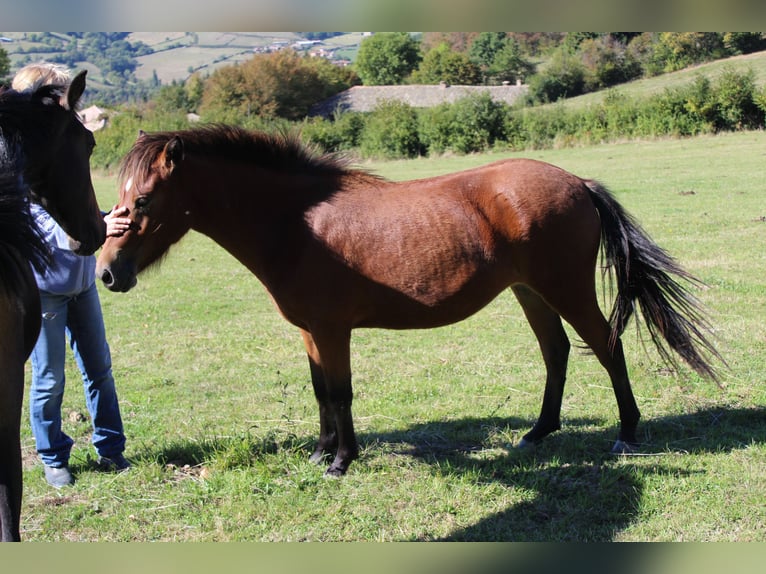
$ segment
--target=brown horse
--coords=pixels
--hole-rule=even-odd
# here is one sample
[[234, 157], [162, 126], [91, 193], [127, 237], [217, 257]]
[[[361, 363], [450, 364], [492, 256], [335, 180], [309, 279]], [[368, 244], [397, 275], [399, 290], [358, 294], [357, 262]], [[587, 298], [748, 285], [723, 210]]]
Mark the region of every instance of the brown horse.
[[41, 319], [39, 296], [30, 263], [40, 269], [47, 263], [48, 252], [29, 213], [30, 197], [43, 204], [73, 238], [73, 246], [79, 253], [91, 254], [100, 246], [105, 236], [105, 225], [97, 204], [90, 177], [89, 159], [94, 143], [92, 134], [83, 126], [76, 113], [75, 107], [85, 87], [85, 71], [73, 80], [68, 90], [62, 86], [47, 86], [33, 93], [21, 93], [10, 90], [0, 92], [0, 536], [3, 541], [19, 541], [22, 477], [20, 428], [24, 379], [24, 364], [38, 337]]
[[[509, 285], [517, 297], [538, 340], [548, 370], [540, 419], [521, 441], [525, 446], [560, 428], [560, 411], [570, 344], [560, 319], [569, 322], [607, 370], [616, 394], [621, 423], [616, 452], [634, 447], [639, 411], [633, 396], [619, 338], [638, 301], [653, 338], [668, 361], [675, 350], [696, 372], [715, 377], [709, 358], [718, 354], [705, 337], [703, 319], [695, 301], [671, 275], [694, 282], [662, 249], [655, 245], [602, 186], [545, 163], [529, 160], [506, 160], [449, 175], [396, 183], [348, 167], [336, 158], [314, 154], [295, 139], [215, 125], [192, 130], [141, 135], [122, 163], [119, 204], [130, 208], [133, 228], [121, 238], [108, 238], [98, 259], [97, 273], [111, 291], [127, 291], [136, 284], [136, 274], [157, 260], [191, 228], [207, 235], [242, 262], [263, 282], [283, 316], [302, 331], [320, 415], [320, 438], [311, 459], [317, 462], [335, 450], [328, 474], [342, 475], [359, 453], [351, 415], [352, 393], [349, 344], [352, 328], [430, 328], [459, 321], [478, 311]], [[601, 242], [607, 263], [616, 270], [618, 290], [610, 321], [599, 311], [594, 271]]]

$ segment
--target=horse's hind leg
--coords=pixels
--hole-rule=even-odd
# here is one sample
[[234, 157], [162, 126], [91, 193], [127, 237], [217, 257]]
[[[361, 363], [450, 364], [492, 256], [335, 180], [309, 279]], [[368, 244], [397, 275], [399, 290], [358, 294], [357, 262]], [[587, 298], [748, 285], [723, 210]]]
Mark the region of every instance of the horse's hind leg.
[[561, 429], [560, 416], [570, 345], [559, 315], [537, 294], [526, 286], [517, 285], [512, 288], [538, 341], [546, 367], [546, 382], [542, 406], [539, 418], [534, 426], [521, 440], [518, 446], [523, 447], [536, 443], [552, 432]]
[[611, 327], [598, 306], [595, 287], [584, 280], [581, 288], [577, 289], [577, 281], [572, 281], [565, 295], [552, 302], [565, 320], [574, 328], [585, 343], [589, 346], [609, 375], [617, 402], [621, 424], [618, 439], [612, 448], [613, 452], [624, 452], [632, 450], [637, 444], [636, 431], [640, 415], [630, 384], [622, 345], [619, 337], [615, 340], [614, 345], [610, 345]]

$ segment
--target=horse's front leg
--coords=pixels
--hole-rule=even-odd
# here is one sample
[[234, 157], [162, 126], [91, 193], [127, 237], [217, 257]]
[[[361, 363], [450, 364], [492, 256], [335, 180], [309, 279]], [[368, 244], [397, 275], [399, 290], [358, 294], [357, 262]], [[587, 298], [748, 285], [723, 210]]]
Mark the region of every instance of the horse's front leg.
[[303, 330], [301, 332], [307, 352], [309, 362], [312, 385], [319, 409], [320, 429], [319, 438], [316, 448], [310, 457], [310, 461], [318, 464], [334, 453], [337, 446], [337, 436], [335, 422], [331, 407], [329, 403], [327, 389], [316, 346], [310, 333]]
[[351, 409], [353, 395], [351, 384], [350, 359], [350, 331], [328, 331], [319, 337], [306, 331], [302, 333], [309, 360], [312, 382], [319, 409], [320, 419], [320, 433], [317, 447], [309, 459], [318, 464], [335, 450], [335, 457], [327, 471], [327, 475], [338, 476], [345, 474], [352, 460], [358, 457], [358, 446], [354, 430]]

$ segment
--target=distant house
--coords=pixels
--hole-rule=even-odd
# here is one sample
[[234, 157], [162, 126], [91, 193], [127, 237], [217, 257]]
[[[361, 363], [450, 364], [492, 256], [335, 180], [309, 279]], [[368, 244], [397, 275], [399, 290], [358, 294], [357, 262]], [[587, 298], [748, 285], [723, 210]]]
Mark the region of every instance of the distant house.
[[512, 104], [527, 93], [527, 85], [472, 86], [440, 84], [434, 85], [359, 86], [355, 86], [316, 105], [309, 115], [329, 117], [337, 110], [346, 111], [368, 112], [373, 110], [381, 101], [392, 100], [403, 102], [417, 108], [433, 107], [443, 103], [452, 103], [473, 94], [488, 93], [494, 101]]
[[105, 111], [97, 106], [93, 105], [80, 111], [79, 114], [82, 121], [86, 128], [93, 132], [103, 128], [107, 122], [107, 115]]

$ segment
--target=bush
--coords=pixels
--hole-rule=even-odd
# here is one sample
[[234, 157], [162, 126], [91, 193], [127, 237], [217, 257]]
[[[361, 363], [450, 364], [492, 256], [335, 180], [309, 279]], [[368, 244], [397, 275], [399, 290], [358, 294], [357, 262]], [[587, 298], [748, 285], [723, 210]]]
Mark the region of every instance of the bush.
[[359, 146], [360, 139], [365, 123], [363, 115], [357, 112], [338, 113], [332, 120], [321, 118], [311, 118], [304, 121], [301, 131], [302, 137], [305, 141], [317, 145], [326, 152], [336, 152], [354, 149]]
[[372, 157], [388, 159], [407, 158], [415, 157], [421, 154], [422, 148], [418, 131], [418, 118], [414, 108], [407, 104], [389, 99], [378, 104], [373, 112], [368, 115], [360, 141], [360, 152], [363, 157]]
[[149, 132], [184, 129], [190, 126], [184, 114], [180, 112], [156, 114], [143, 112], [137, 109], [127, 109], [113, 115], [109, 120], [106, 127], [94, 133], [96, 144], [90, 162], [92, 168], [110, 171], [117, 169], [122, 159], [130, 149], [137, 138], [140, 130]]
[[505, 138], [506, 117], [508, 113], [507, 105], [495, 102], [487, 92], [469, 96], [451, 104], [443, 104], [421, 113], [421, 140], [429, 153], [442, 153], [448, 150], [460, 153], [480, 152], [492, 147], [497, 141]]
[[529, 90], [530, 96], [534, 101], [542, 103], [555, 102], [562, 98], [573, 97], [584, 93], [585, 87], [585, 67], [579, 59], [561, 47], [554, 53], [548, 66], [540, 73], [532, 77], [529, 83]]
[[764, 111], [758, 104], [758, 99], [754, 73], [751, 69], [747, 73], [741, 74], [730, 68], [726, 68], [718, 79], [714, 95], [717, 114], [715, 126], [717, 130], [733, 130], [762, 128], [764, 124]]

